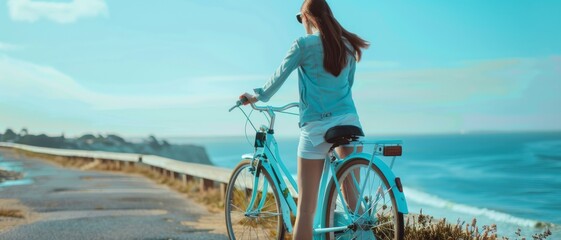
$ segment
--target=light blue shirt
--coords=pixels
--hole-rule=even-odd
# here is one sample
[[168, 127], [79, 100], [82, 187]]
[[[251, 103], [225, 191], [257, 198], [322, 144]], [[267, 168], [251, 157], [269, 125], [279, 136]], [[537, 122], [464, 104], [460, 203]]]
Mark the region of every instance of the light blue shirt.
[[[283, 61], [267, 83], [261, 88], [254, 89], [257, 99], [261, 101], [266, 102], [276, 93], [294, 69], [298, 69], [298, 73], [300, 106], [300, 128], [307, 122], [322, 120], [328, 120], [332, 116], [337, 116], [352, 113], [356, 114], [356, 110], [354, 102], [352, 98], [351, 88], [353, 84], [356, 65], [356, 61], [354, 55], [349, 53], [347, 57], [347, 65], [342, 70], [340, 74], [336, 76], [326, 71], [323, 66], [323, 48], [321, 39], [318, 32], [296, 39], [295, 40]], [[352, 49], [351, 44], [347, 44], [348, 49]]]

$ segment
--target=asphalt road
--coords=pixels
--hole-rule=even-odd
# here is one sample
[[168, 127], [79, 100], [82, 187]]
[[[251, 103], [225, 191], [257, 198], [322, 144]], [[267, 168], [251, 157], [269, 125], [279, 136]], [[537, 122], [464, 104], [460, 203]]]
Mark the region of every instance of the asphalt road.
[[144, 177], [120, 173], [92, 171], [82, 171], [75, 169], [64, 168], [43, 160], [17, 157], [8, 150], [0, 150], [0, 166], [24, 171], [25, 179], [10, 184], [0, 184], [0, 199], [16, 199], [34, 212], [35, 219], [30, 223], [21, 225], [0, 233], [0, 239], [23, 239], [27, 240], [42, 239], [55, 239], [59, 240], [70, 239], [197, 239], [228, 239], [225, 235], [212, 232], [222, 232], [223, 224], [215, 224], [207, 227], [199, 221], [211, 215], [203, 206], [192, 201], [163, 185], [159, 185]]

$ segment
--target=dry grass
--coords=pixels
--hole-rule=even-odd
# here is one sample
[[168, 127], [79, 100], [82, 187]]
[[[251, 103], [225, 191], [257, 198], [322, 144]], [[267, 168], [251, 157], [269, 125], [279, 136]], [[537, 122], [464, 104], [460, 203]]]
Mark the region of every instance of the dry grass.
[[23, 176], [24, 175], [20, 172], [9, 171], [1, 169], [0, 170], [0, 182], [1, 182], [9, 180], [14, 180], [21, 179]]
[[24, 216], [21, 210], [15, 209], [8, 209], [0, 208], [0, 217], [20, 218], [24, 218]]
[[[0, 235], [9, 230], [20, 225], [29, 224], [35, 221], [40, 218], [40, 215], [36, 213], [31, 209], [21, 203], [18, 199], [0, 198]], [[4, 239], [1, 236], [0, 239]]]
[[[448, 223], [445, 218], [443, 219], [435, 220], [432, 216], [424, 215], [421, 210], [420, 215], [415, 215], [407, 219], [405, 226], [405, 240], [454, 240], [458, 239], [473, 240], [510, 240], [506, 237], [497, 237], [497, 227], [494, 223], [491, 226], [483, 225], [480, 229], [477, 225], [477, 220], [474, 218], [471, 223], [461, 222], [458, 220], [456, 224]], [[547, 228], [543, 233], [533, 235], [531, 239], [540, 240], [545, 239], [552, 234]], [[520, 240], [525, 240], [527, 239], [521, 236], [521, 230], [519, 229], [515, 234], [520, 237]]]

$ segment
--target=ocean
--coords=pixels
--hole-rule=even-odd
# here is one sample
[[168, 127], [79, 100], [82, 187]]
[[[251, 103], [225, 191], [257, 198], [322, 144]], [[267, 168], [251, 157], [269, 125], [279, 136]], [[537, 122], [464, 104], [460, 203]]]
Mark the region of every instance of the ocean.
[[[530, 238], [532, 233], [543, 232], [543, 228], [536, 226], [546, 226], [551, 229], [554, 235], [548, 239], [561, 239], [561, 132], [527, 132], [523, 133], [481, 133], [434, 135], [382, 136], [369, 137], [368, 139], [403, 139], [403, 156], [395, 162], [393, 170], [402, 180], [405, 195], [411, 213], [419, 213], [422, 208], [423, 213], [439, 218], [445, 218], [452, 223], [463, 221], [469, 223], [476, 217], [479, 226], [495, 223], [498, 227], [499, 236], [515, 237], [514, 232], [520, 227], [522, 234]], [[244, 137], [182, 138], [169, 139], [174, 143], [190, 143], [204, 146], [212, 161], [215, 165], [227, 168], [235, 167], [244, 153], [251, 153], [253, 140], [251, 135], [249, 141]], [[290, 171], [295, 175], [297, 166], [296, 161], [297, 137], [279, 137], [278, 141], [282, 159]]]

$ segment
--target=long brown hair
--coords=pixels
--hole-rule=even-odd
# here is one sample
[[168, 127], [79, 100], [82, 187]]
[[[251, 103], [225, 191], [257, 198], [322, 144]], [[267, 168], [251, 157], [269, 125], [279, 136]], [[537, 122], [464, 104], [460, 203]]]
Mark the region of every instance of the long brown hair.
[[[317, 27], [320, 32], [324, 53], [324, 59], [323, 64], [325, 69], [333, 75], [338, 76], [347, 63], [347, 53], [350, 52], [354, 55], [357, 61], [361, 60], [362, 53], [362, 49], [368, 48], [369, 43], [355, 34], [348, 31], [340, 25], [340, 24], [335, 18], [329, 6], [325, 0], [305, 0], [302, 6], [301, 11], [314, 26]], [[348, 49], [343, 40], [343, 36], [352, 45], [353, 49]]]

